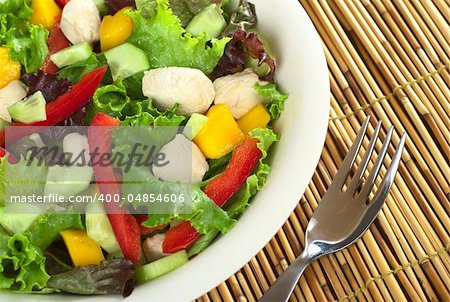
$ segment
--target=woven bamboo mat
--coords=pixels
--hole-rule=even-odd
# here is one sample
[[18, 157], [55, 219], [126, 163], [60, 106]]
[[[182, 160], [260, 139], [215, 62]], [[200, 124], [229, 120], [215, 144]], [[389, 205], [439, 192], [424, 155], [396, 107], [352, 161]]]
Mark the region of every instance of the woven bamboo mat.
[[[450, 4], [448, 0], [327, 0], [299, 0], [317, 28], [322, 39], [328, 63], [332, 94], [329, 128], [323, 153], [310, 185], [289, 219], [270, 242], [246, 265], [228, 280], [198, 299], [198, 301], [256, 301], [303, 249], [304, 231], [308, 221], [328, 186], [366, 116], [371, 115], [370, 136], [377, 121], [383, 121], [382, 140], [391, 124], [396, 127], [392, 142], [396, 145], [402, 132], [407, 131], [409, 136], [396, 180], [385, 206], [370, 230], [355, 244], [343, 251], [316, 261], [306, 270], [290, 301], [450, 301], [450, 205], [449, 201], [450, 109]], [[391, 146], [390, 157], [395, 148]], [[382, 143], [378, 142], [377, 151]]]

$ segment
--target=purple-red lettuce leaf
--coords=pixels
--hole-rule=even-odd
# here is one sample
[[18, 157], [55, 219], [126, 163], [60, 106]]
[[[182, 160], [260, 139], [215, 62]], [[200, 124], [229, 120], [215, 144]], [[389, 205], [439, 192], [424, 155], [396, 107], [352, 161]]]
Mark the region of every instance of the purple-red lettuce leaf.
[[213, 71], [211, 75], [213, 79], [242, 71], [244, 70], [249, 61], [253, 59], [257, 61], [257, 67], [262, 67], [265, 63], [267, 66], [267, 73], [261, 77], [264, 80], [269, 81], [273, 81], [276, 68], [276, 63], [266, 50], [263, 43], [256, 33], [248, 33], [242, 30], [237, 30], [232, 36], [231, 40], [226, 46], [223, 57], [220, 60], [218, 64]]
[[122, 9], [126, 7], [135, 7], [135, 1], [133, 0], [106, 0], [105, 3], [108, 9], [109, 14], [113, 15], [114, 14]]
[[51, 276], [46, 287], [64, 292], [83, 295], [122, 295], [126, 297], [130, 295], [134, 286], [134, 279], [135, 273], [133, 265], [130, 260], [123, 258], [114, 258], [116, 259], [106, 260], [99, 265], [92, 265], [75, 267], [72, 270]]
[[70, 90], [71, 84], [68, 80], [62, 79], [58, 79], [55, 74], [47, 74], [40, 70], [35, 73], [28, 73], [23, 75], [23, 79], [29, 87], [28, 95], [32, 95], [38, 91], [41, 91], [46, 101], [49, 102], [54, 101], [56, 98]]

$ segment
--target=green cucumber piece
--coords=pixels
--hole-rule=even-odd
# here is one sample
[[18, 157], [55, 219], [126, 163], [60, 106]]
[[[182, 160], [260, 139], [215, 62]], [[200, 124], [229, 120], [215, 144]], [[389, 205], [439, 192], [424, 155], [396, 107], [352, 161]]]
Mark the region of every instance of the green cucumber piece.
[[259, 77], [263, 77], [268, 75], [270, 72], [270, 68], [268, 64], [264, 62], [260, 65], [259, 64], [259, 60], [251, 57], [249, 56], [247, 63], [247, 67], [250, 67]]
[[11, 123], [4, 120], [0, 118], [0, 130], [7, 126], [9, 126]]
[[179, 267], [188, 262], [188, 258], [187, 254], [185, 250], [180, 251], [175, 253], [158, 260], [142, 266], [136, 267], [136, 278], [139, 283], [143, 283], [154, 279], [174, 270]]
[[95, 241], [107, 252], [111, 254], [121, 255], [121, 250], [114, 233], [110, 222], [106, 214], [106, 212], [102, 203], [98, 201], [93, 202], [88, 204], [86, 208], [86, 229], [88, 237], [89, 237]]
[[85, 166], [76, 166], [78, 165], [66, 166], [55, 165], [48, 168], [47, 181], [45, 185], [44, 191], [44, 195], [57, 194], [68, 198], [77, 194], [88, 188], [91, 182], [93, 175], [93, 168], [87, 165]]
[[41, 121], [45, 121], [47, 119], [46, 114], [46, 101], [42, 93], [39, 91], [27, 98], [16, 103], [8, 108], [9, 113], [12, 119], [16, 121], [28, 124]]
[[86, 42], [78, 44], [69, 47], [64, 49], [50, 56], [51, 61], [57, 65], [59, 69], [60, 68], [64, 67], [87, 60], [92, 54], [92, 50], [90, 45]]
[[[0, 207], [0, 225], [11, 235], [24, 232], [29, 229], [29, 228], [34, 222], [41, 214], [42, 212], [40, 208], [31, 204], [26, 206], [29, 212], [32, 206], [33, 210], [37, 213], [24, 213], [18, 214], [21, 209], [20, 207], [13, 204], [8, 204], [8, 213], [5, 207]], [[15, 206], [17, 209], [17, 215], [14, 210]]]
[[216, 4], [212, 4], [201, 11], [192, 19], [186, 28], [186, 30], [194, 36], [199, 36], [204, 33], [208, 34], [210, 38], [215, 38], [219, 36], [223, 31], [227, 25], [226, 21], [222, 14], [223, 12], [221, 8]]
[[196, 113], [194, 113], [190, 118], [185, 127], [183, 131], [183, 135], [190, 140], [193, 140], [202, 129], [208, 120], [208, 117], [204, 115]]
[[93, 0], [94, 4], [98, 7], [97, 8], [101, 14], [106, 14], [108, 11], [108, 9], [106, 5], [104, 0]]
[[113, 80], [116, 81], [119, 77], [123, 80], [132, 76], [140, 72], [150, 69], [148, 58], [145, 52], [139, 48], [130, 43], [125, 43], [105, 52], [104, 54], [106, 58], [112, 74]]

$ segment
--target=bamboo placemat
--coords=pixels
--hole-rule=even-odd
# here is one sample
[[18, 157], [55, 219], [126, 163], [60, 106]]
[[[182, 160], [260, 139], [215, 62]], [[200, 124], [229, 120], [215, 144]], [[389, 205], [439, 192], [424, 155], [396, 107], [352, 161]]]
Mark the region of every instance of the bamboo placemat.
[[[371, 115], [370, 136], [377, 121], [383, 121], [382, 140], [391, 124], [396, 127], [392, 142], [396, 145], [402, 132], [407, 131], [409, 138], [394, 185], [382, 211], [368, 232], [357, 243], [334, 255], [324, 257], [312, 264], [305, 272], [290, 301], [450, 301], [450, 217], [449, 159], [450, 151], [450, 73], [450, 6], [448, 0], [327, 0], [300, 0], [321, 36], [328, 63], [332, 94], [329, 128], [323, 153], [310, 185], [289, 219], [270, 242], [246, 265], [228, 280], [198, 299], [198, 301], [256, 301], [303, 249], [304, 231], [308, 221], [328, 186], [366, 116]], [[396, 149], [391, 145], [390, 157]], [[378, 142], [377, 151], [382, 143]]]

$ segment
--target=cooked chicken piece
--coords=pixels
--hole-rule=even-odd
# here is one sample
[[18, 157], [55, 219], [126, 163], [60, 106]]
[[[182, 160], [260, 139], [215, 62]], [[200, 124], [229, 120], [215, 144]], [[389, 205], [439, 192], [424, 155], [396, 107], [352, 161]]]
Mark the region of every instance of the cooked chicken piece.
[[27, 93], [27, 87], [21, 82], [17, 80], [14, 80], [5, 87], [0, 90], [0, 118], [7, 122], [11, 122], [11, 117], [9, 112], [8, 107], [13, 105], [21, 100], [26, 97]]
[[222, 77], [215, 80], [213, 84], [215, 89], [216, 94], [214, 104], [226, 103], [229, 106], [235, 119], [239, 119], [259, 103], [264, 101], [264, 99], [254, 88], [255, 84], [258, 83], [262, 85], [268, 82], [260, 81], [258, 75], [252, 71], [252, 69], [248, 68], [242, 72]]
[[84, 42], [92, 44], [100, 40], [100, 32], [101, 18], [99, 10], [92, 0], [70, 0], [63, 8], [61, 22], [61, 29], [69, 41], [73, 44], [78, 44]]
[[194, 113], [203, 113], [207, 111], [214, 99], [215, 93], [213, 85], [210, 79], [201, 71], [196, 69], [181, 67], [167, 67], [147, 71], [144, 76], [142, 85], [143, 93], [145, 96], [154, 100], [156, 106], [161, 109], [170, 109], [178, 102], [180, 106], [179, 113], [186, 115], [190, 115]]
[[162, 248], [162, 244], [165, 238], [165, 234], [157, 234], [155, 235], [150, 237], [146, 239], [143, 243], [143, 249], [145, 257], [147, 261], [148, 262], [152, 262], [162, 258], [168, 255], [163, 253]]
[[[87, 137], [78, 133], [70, 133], [64, 137], [63, 142], [63, 152], [72, 154], [72, 160], [78, 158], [77, 163], [82, 165], [83, 159], [87, 159], [89, 156], [89, 146]], [[84, 153], [83, 157], [80, 155]]]
[[161, 154], [165, 155], [165, 159], [166, 165], [153, 165], [152, 170], [154, 175], [164, 181], [190, 183], [197, 183], [202, 181], [203, 177], [208, 170], [209, 166], [203, 154], [197, 146], [196, 144], [187, 139], [184, 135], [178, 134], [174, 139], [163, 147], [160, 151]]

